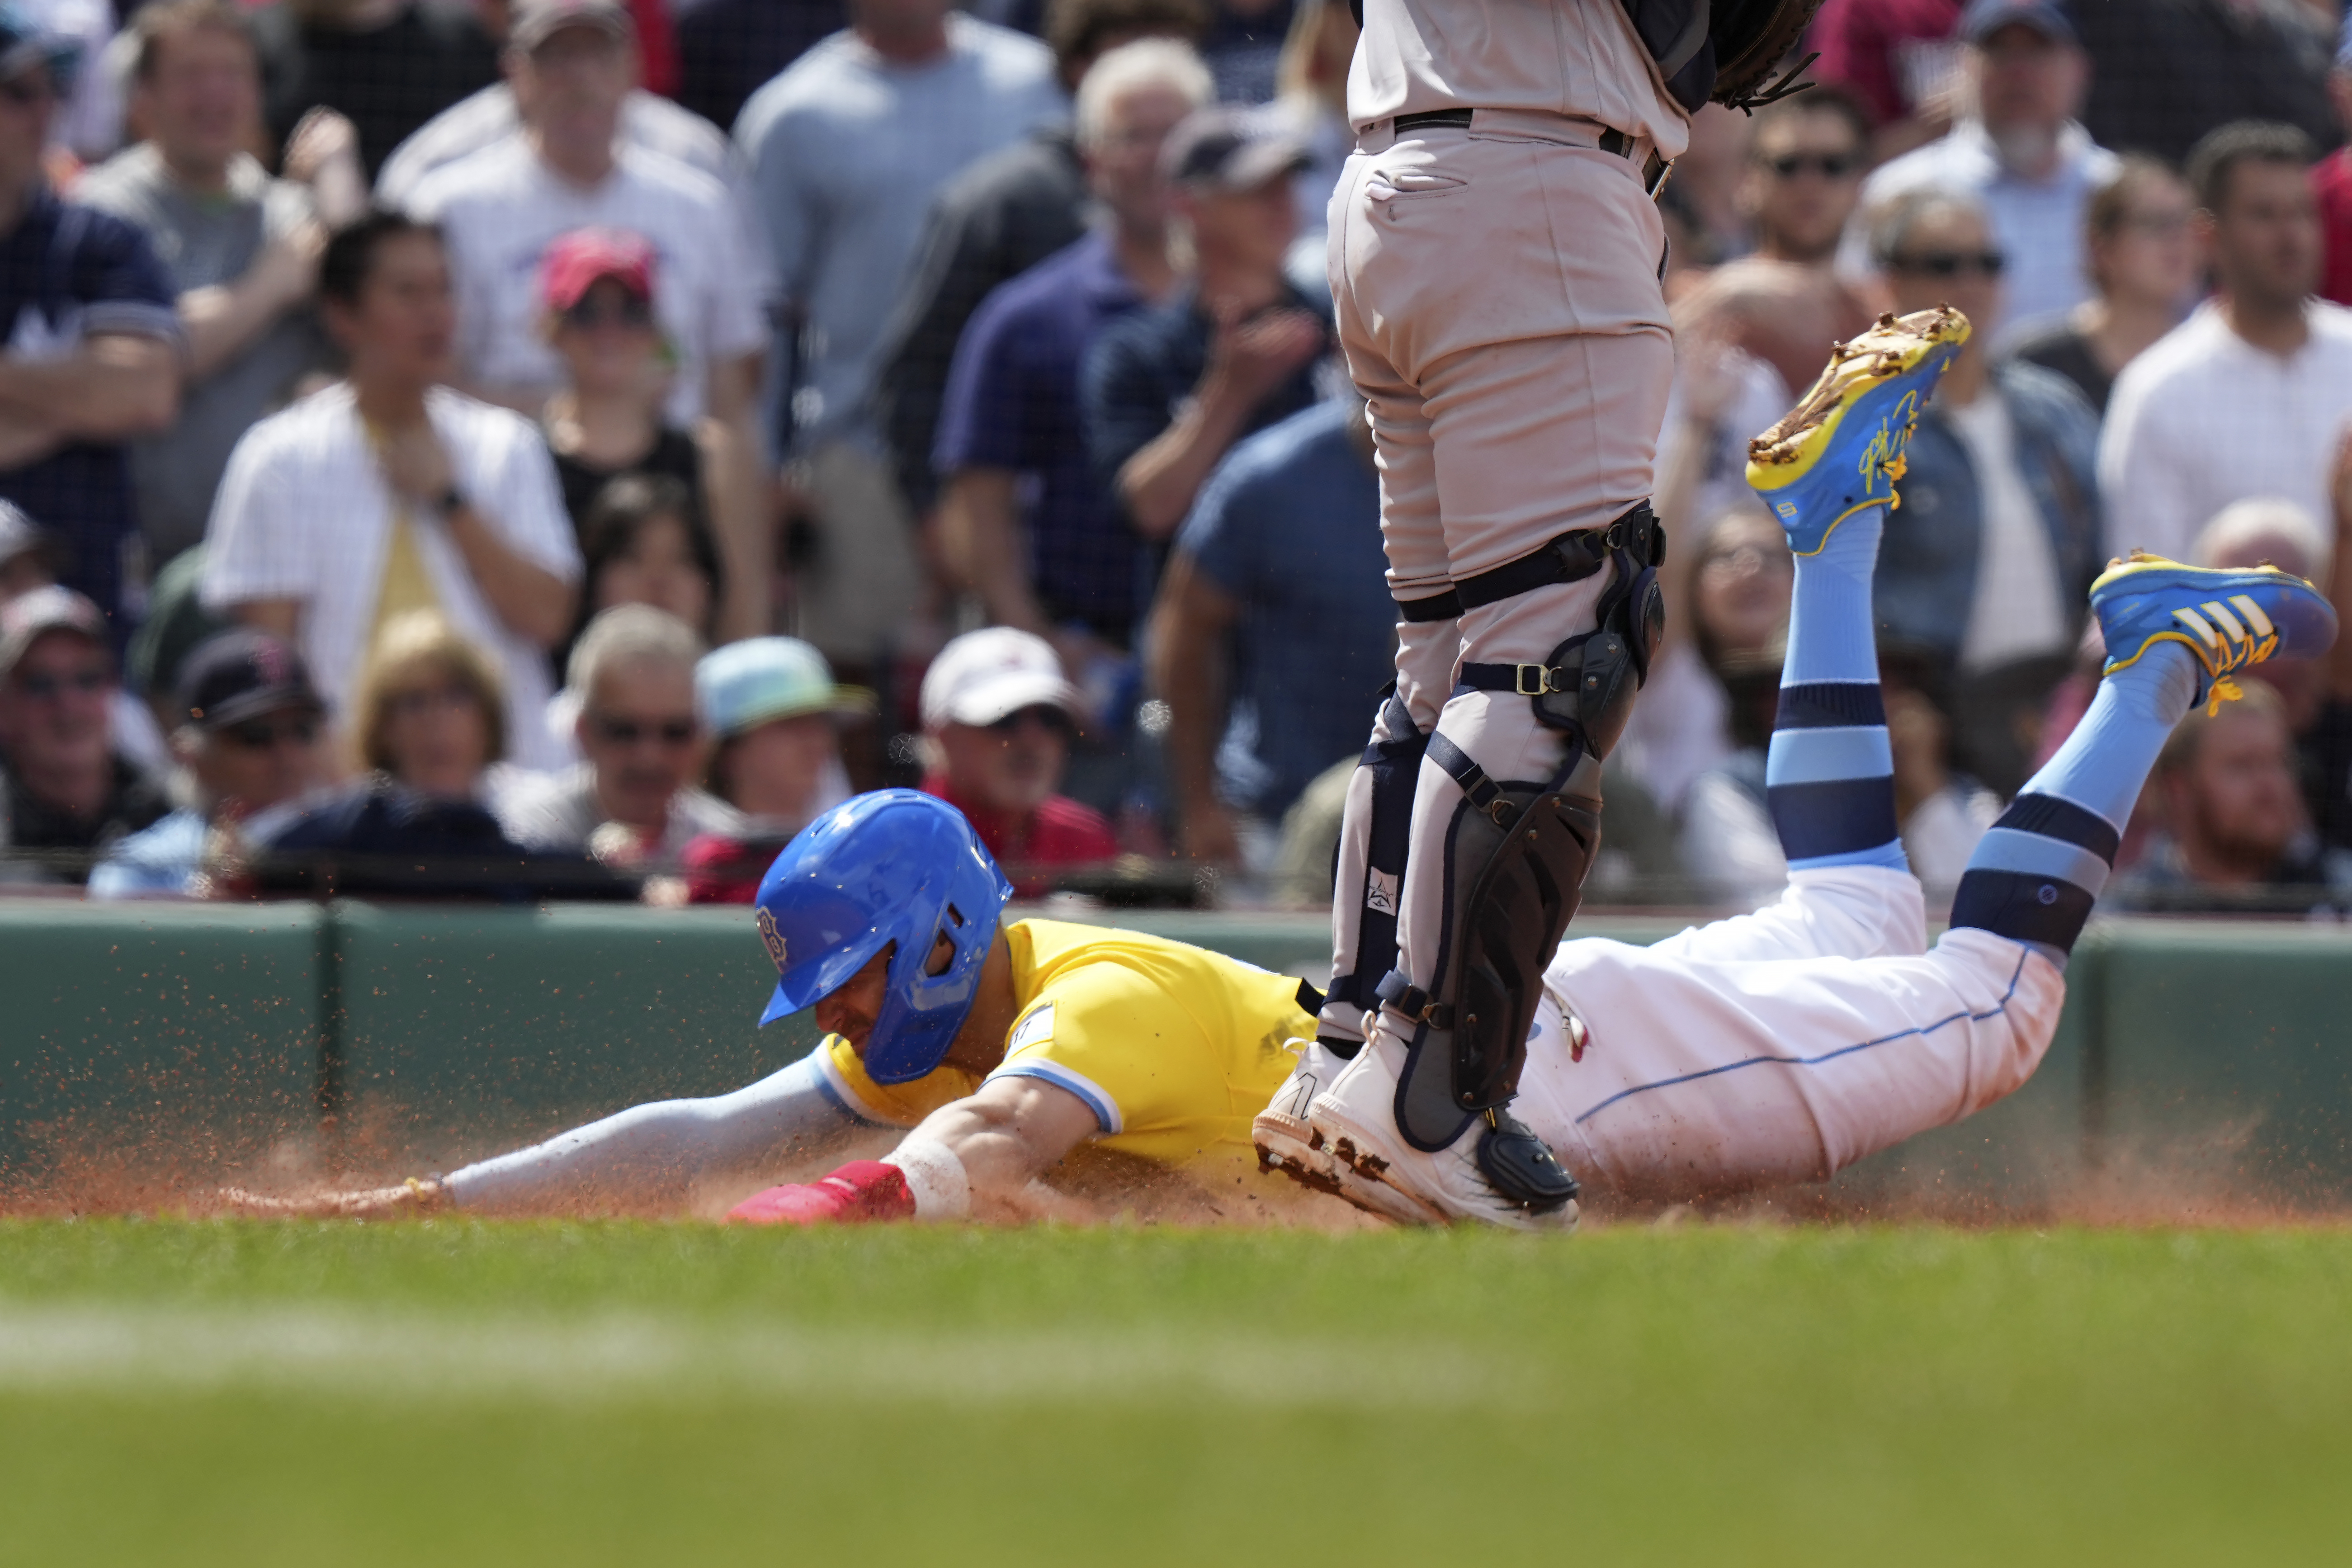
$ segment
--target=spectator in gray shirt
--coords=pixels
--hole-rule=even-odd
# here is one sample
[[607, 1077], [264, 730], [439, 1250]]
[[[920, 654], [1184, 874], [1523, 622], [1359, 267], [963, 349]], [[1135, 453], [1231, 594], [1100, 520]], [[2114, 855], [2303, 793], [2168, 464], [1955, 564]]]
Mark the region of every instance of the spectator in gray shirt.
[[131, 445], [131, 470], [141, 530], [158, 565], [200, 541], [229, 452], [247, 429], [285, 398], [299, 378], [321, 362], [323, 346], [310, 308], [324, 235], [300, 186], [270, 178], [243, 146], [260, 103], [258, 61], [248, 21], [230, 0], [170, 0], [147, 6], [137, 16], [131, 104], [150, 138], [89, 172], [76, 190], [78, 200], [128, 220], [144, 231], [169, 279], [188, 341], [190, 381], [172, 427]]
[[910, 521], [866, 413], [879, 342], [908, 272], [933, 195], [957, 171], [1067, 112], [1050, 50], [1037, 40], [950, 12], [947, 0], [855, 0], [850, 28], [819, 44], [751, 97], [734, 130], [748, 162], [790, 315], [775, 360], [788, 370], [782, 398], [817, 542], [799, 591], [800, 629], [853, 682], [870, 675], [915, 604], [919, 581]]

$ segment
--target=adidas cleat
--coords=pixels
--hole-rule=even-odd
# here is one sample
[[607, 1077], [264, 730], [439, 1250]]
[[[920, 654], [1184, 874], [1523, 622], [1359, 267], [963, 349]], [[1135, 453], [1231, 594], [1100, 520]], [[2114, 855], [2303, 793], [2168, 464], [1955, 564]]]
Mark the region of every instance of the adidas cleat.
[[1843, 519], [1870, 505], [1895, 505], [1895, 483], [1906, 473], [1904, 448], [1937, 380], [1971, 333], [1968, 318], [1947, 305], [1899, 318], [1884, 314], [1870, 329], [1834, 350], [1829, 364], [1794, 409], [1749, 444], [1746, 480], [1772, 510], [1799, 555], [1817, 554]]
[[2324, 654], [2336, 638], [2337, 617], [2326, 597], [2310, 582], [2273, 566], [2223, 570], [2197, 568], [2137, 551], [2114, 563], [2094, 582], [2089, 597], [2110, 654], [2104, 670], [2111, 672], [2132, 665], [2158, 642], [2179, 642], [2195, 655], [2210, 683], [2209, 712], [2241, 695], [2231, 676], [2277, 657], [2309, 658]]

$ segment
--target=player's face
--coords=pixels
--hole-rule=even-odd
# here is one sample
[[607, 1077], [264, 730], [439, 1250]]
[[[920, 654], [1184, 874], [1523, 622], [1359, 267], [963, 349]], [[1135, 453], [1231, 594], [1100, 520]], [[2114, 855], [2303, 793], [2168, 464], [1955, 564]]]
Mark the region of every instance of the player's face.
[[2188, 776], [2188, 789], [2174, 799], [2189, 813], [2189, 831], [2221, 853], [2248, 861], [2272, 861], [2282, 856], [2305, 822], [2305, 806], [2295, 778], [2292, 739], [2282, 718], [2270, 712], [2226, 709], [2206, 726]]
[[1754, 214], [1759, 231], [1789, 259], [1816, 260], [1832, 253], [1857, 200], [1867, 158], [1852, 124], [1834, 111], [1786, 113], [1759, 130], [1752, 153], [1742, 200]]
[[193, 759], [193, 770], [207, 794], [224, 803], [233, 803], [247, 811], [259, 811], [300, 795], [320, 780], [320, 715], [307, 708], [287, 708], [268, 712], [207, 734]]
[[2219, 284], [2226, 293], [2275, 308], [2291, 308], [2317, 288], [2323, 254], [2323, 237], [2316, 204], [2303, 169], [2286, 162], [2241, 161], [2230, 171], [2221, 207], [2211, 226], [2211, 258]]
[[240, 37], [217, 26], [192, 26], [167, 33], [159, 41], [151, 77], [134, 87], [133, 106], [167, 159], [182, 168], [215, 169], [224, 167], [247, 142], [259, 117], [259, 74], [252, 46]]
[[887, 995], [888, 965], [897, 949], [893, 942], [829, 994], [817, 1003], [814, 1010], [820, 1030], [845, 1037], [861, 1058]]
[[28, 773], [87, 767], [102, 762], [111, 746], [110, 707], [116, 685], [113, 664], [106, 650], [76, 632], [54, 631], [37, 637], [0, 687], [0, 745], [6, 746], [13, 763]]
[[1161, 146], [1168, 133], [1189, 113], [1191, 106], [1181, 93], [1165, 85], [1146, 83], [1117, 97], [1108, 107], [1100, 142], [1087, 148], [1085, 154], [1092, 191], [1125, 229], [1149, 231], [1165, 223], [1168, 192], [1158, 167]]
[[647, 661], [610, 667], [599, 674], [583, 709], [577, 732], [583, 753], [594, 771], [596, 797], [609, 817], [641, 830], [657, 832], [667, 824], [670, 800], [700, 774], [706, 740], [697, 714], [690, 667]]
[[1041, 706], [1024, 709], [990, 726], [946, 724], [937, 733], [950, 785], [958, 795], [994, 810], [1020, 814], [1034, 810], [1058, 787], [1067, 758], [1066, 719], [1056, 710]]

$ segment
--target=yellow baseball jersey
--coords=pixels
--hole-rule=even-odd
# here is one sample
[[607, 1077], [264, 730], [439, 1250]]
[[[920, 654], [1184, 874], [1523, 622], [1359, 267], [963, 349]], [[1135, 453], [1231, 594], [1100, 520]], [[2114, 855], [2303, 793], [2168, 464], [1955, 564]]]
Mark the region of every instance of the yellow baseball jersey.
[[[1039, 1078], [1077, 1097], [1094, 1111], [1105, 1147], [1173, 1165], [1210, 1153], [1248, 1154], [1251, 1121], [1296, 1064], [1298, 1042], [1313, 1036], [1316, 1019], [1300, 1006], [1299, 982], [1194, 946], [1133, 931], [1030, 919], [1006, 927], [1017, 1008], [1002, 1064], [987, 1076]], [[820, 1048], [819, 1065], [830, 1086], [853, 1110], [871, 1121], [907, 1127], [977, 1089], [982, 1079], [946, 1066], [908, 1083], [884, 1087], [872, 1081], [847, 1039], [833, 1036]]]

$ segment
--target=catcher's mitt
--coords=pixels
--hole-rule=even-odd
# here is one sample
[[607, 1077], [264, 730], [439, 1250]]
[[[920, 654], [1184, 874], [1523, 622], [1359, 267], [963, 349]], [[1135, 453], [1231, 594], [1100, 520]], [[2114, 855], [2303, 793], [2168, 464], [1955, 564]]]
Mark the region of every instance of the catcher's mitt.
[[1810, 87], [1797, 79], [1816, 56], [1810, 55], [1784, 73], [1775, 74], [1780, 64], [1795, 48], [1822, 0], [1715, 0], [1710, 30], [1716, 62], [1716, 78], [1710, 96], [1713, 101], [1749, 111]]

